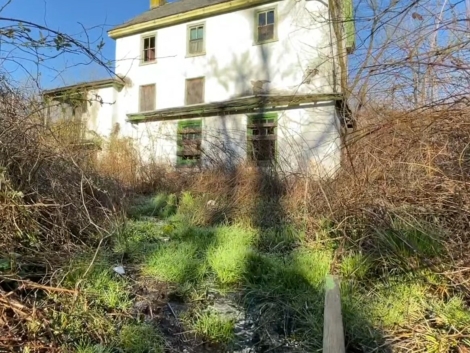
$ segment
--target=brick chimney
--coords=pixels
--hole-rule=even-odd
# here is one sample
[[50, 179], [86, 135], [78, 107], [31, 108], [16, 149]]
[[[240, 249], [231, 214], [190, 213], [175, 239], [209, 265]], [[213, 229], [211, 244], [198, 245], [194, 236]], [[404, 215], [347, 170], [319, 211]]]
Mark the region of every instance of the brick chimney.
[[160, 6], [166, 3], [166, 0], [150, 0], [150, 8], [152, 9]]

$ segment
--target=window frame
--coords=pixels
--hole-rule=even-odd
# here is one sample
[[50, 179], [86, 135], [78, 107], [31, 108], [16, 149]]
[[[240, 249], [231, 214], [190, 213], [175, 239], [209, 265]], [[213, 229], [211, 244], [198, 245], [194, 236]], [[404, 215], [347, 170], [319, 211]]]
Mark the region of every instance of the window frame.
[[[201, 77], [197, 77], [187, 78], [185, 81], [185, 89], [184, 93], [185, 95], [184, 102], [186, 106], [189, 105], [204, 104], [205, 102], [205, 76], [199, 76]], [[188, 104], [188, 81], [196, 80], [198, 79], [202, 79], [202, 102], [198, 103], [196, 103]]]
[[[247, 156], [249, 160], [255, 163], [259, 166], [263, 166], [275, 164], [277, 162], [278, 154], [278, 113], [262, 113], [258, 114], [253, 114], [247, 115]], [[251, 142], [256, 140], [259, 141], [274, 141], [274, 151], [273, 155], [271, 159], [263, 160], [256, 159], [253, 153], [253, 142]], [[261, 135], [257, 138], [253, 138], [253, 130], [258, 126], [262, 128], [273, 128], [274, 131], [273, 134]], [[264, 119], [274, 120], [272, 122], [263, 123], [255, 122]]]
[[[150, 112], [156, 110], [157, 104], [157, 88], [155, 83], [149, 83], [151, 84], [147, 84], [139, 85], [139, 94], [138, 105], [139, 103], [138, 109], [139, 113]], [[153, 109], [149, 110], [142, 110], [142, 100], [141, 102], [142, 96], [142, 89], [143, 87], [147, 87], [149, 86], [153, 86], [154, 88], [154, 102]]]
[[[203, 119], [189, 119], [187, 120], [182, 120], [178, 121], [177, 129], [176, 144], [176, 165], [179, 167], [192, 167], [200, 165], [203, 155], [202, 151], [203, 131]], [[192, 125], [196, 125], [198, 127], [194, 129], [199, 131], [199, 139], [197, 139], [199, 146], [199, 153], [197, 154], [198, 158], [196, 159], [182, 159], [184, 158], [182, 146], [183, 145], [182, 141], [185, 140], [181, 137], [184, 135], [183, 131]]]
[[[149, 65], [157, 63], [157, 32], [152, 32], [150, 33], [142, 34], [140, 38], [140, 58], [139, 62], [141, 66], [144, 65]], [[147, 39], [152, 38], [152, 36], [155, 40], [155, 48], [154, 46], [155, 54], [155, 59], [152, 61], [144, 61], [145, 57], [144, 53], [145, 41]]]
[[[262, 8], [257, 8], [254, 12], [254, 45], [260, 45], [272, 42], [278, 41], [278, 15], [277, 6], [272, 6], [268, 7]], [[268, 40], [260, 41], [259, 38], [258, 28], [259, 28], [258, 22], [260, 13], [266, 13], [270, 11], [274, 11], [274, 19], [273, 38]]]
[[[186, 57], [193, 57], [206, 55], [206, 22], [205, 21], [186, 25], [187, 26], [186, 43]], [[190, 53], [190, 37], [191, 29], [200, 27], [202, 26], [203, 28], [202, 49], [202, 52], [198, 53]]]

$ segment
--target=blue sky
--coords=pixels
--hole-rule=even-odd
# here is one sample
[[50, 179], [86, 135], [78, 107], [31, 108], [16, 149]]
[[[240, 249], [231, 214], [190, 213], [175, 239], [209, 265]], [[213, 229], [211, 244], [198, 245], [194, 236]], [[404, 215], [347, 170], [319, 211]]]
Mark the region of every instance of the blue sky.
[[[108, 38], [106, 31], [115, 25], [120, 24], [149, 9], [149, 0], [79, 0], [75, 1], [53, 0], [13, 0], [0, 14], [3, 18], [14, 18], [32, 22], [75, 36], [82, 40], [87, 40], [80, 22], [86, 28], [97, 27], [88, 31], [91, 40], [95, 41], [102, 37], [106, 43], [101, 52], [106, 60], [114, 60], [115, 46], [114, 40]], [[97, 65], [79, 65], [84, 62], [83, 58], [72, 55], [64, 55], [45, 64], [59, 71], [60, 75], [44, 66], [41, 69], [41, 83], [43, 87], [48, 88], [90, 79], [102, 78], [108, 75], [105, 69], [101, 68]], [[20, 81], [24, 80], [27, 75], [26, 70], [36, 70], [26, 62], [21, 64], [27, 69], [19, 69], [11, 63], [6, 67], [14, 78]], [[7, 0], [0, 0], [0, 8], [8, 2]], [[0, 26], [3, 27], [8, 23], [0, 20]]]

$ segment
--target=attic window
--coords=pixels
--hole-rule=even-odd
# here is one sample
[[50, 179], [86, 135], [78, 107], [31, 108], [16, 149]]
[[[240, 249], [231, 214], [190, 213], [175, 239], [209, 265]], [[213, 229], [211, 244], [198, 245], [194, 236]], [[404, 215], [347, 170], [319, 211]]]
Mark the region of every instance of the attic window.
[[249, 158], [259, 164], [264, 164], [275, 160], [276, 153], [277, 127], [277, 114], [273, 113], [271, 114], [263, 114], [251, 116], [248, 117], [247, 134], [247, 153]]
[[186, 166], [198, 164], [201, 158], [202, 126], [202, 122], [199, 118], [198, 120], [181, 121], [178, 123], [177, 144], [177, 164]]
[[155, 62], [156, 60], [156, 37], [157, 36], [153, 35], [151, 36], [143, 37], [142, 40], [142, 62], [144, 63], [148, 63]]
[[256, 41], [258, 43], [262, 43], [274, 40], [276, 39], [276, 13], [274, 9], [267, 10], [259, 11], [256, 14], [256, 27], [257, 25], [256, 36], [257, 36]]

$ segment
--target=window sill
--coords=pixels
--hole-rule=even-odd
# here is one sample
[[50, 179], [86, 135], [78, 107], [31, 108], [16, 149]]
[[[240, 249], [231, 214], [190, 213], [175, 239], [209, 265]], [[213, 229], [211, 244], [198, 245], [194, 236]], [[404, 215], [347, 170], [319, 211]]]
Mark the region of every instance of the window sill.
[[193, 54], [186, 54], [185, 58], [191, 58], [195, 57], [204, 56], [206, 55], [206, 52], [201, 52], [203, 53]]
[[273, 39], [260, 42], [256, 42], [256, 40], [253, 44], [253, 46], [257, 46], [271, 43], [277, 42], [280, 40], [277, 38], [275, 38]]
[[139, 66], [145, 66], [152, 65], [157, 63], [157, 60], [153, 60], [155, 61], [147, 62], [139, 62]]

